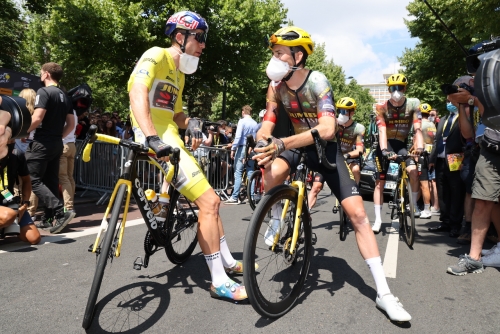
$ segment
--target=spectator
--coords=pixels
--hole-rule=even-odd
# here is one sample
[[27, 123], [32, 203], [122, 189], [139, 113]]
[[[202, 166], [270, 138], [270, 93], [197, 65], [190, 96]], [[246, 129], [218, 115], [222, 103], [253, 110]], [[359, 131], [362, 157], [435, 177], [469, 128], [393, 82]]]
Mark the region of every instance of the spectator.
[[[34, 245], [39, 243], [41, 239], [39, 232], [27, 211], [30, 204], [29, 199], [31, 192], [31, 184], [30, 177], [26, 162], [24, 153], [19, 150], [15, 149], [15, 141], [10, 139], [8, 147], [8, 158], [0, 160], [0, 172], [2, 176], [7, 174], [7, 178], [2, 177], [0, 181], [0, 186], [2, 191], [0, 197], [3, 201], [0, 201], [1, 210], [0, 219], [0, 229], [10, 226], [17, 217], [20, 230], [19, 239]], [[19, 197], [19, 206], [17, 210], [8, 207], [16, 201], [11, 197], [14, 192], [14, 187], [19, 176], [22, 182]], [[9, 197], [11, 200], [9, 203]]]
[[[433, 168], [434, 169], [429, 169], [429, 184], [431, 197], [431, 201], [432, 205], [431, 210], [430, 209], [432, 215], [439, 215], [440, 212], [439, 205], [435, 175], [435, 169]], [[435, 109], [431, 109], [429, 113], [428, 121], [434, 123], [436, 127], [438, 123], [437, 118], [437, 110]], [[434, 134], [434, 138], [435, 140], [435, 136]]]
[[429, 157], [429, 169], [435, 169], [441, 224], [435, 227], [430, 227], [428, 230], [432, 232], [449, 232], [450, 237], [458, 237], [461, 226], [463, 214], [463, 205], [465, 194], [465, 186], [460, 176], [459, 169], [451, 170], [448, 162], [447, 157], [451, 157], [455, 154], [463, 154], [462, 142], [462, 138], [458, 124], [457, 107], [447, 100], [447, 107], [449, 114], [442, 119], [438, 126], [435, 139], [431, 153]]
[[40, 76], [43, 87], [37, 91], [34, 113], [32, 117], [32, 123], [27, 132], [36, 131], [33, 140], [26, 152], [26, 159], [31, 178], [33, 191], [45, 206], [44, 217], [38, 227], [49, 228], [51, 233], [60, 233], [74, 217], [74, 212], [64, 213], [64, 204], [59, 198], [58, 176], [59, 172], [59, 160], [63, 150], [62, 138], [67, 136], [73, 129], [75, 122], [71, 102], [64, 92], [59, 87], [59, 82], [63, 75], [62, 67], [55, 63], [46, 63], [41, 67]]
[[105, 124], [105, 126], [102, 133], [109, 136], [118, 137], [118, 135], [116, 127], [112, 120], [107, 120]]
[[111, 117], [111, 121], [112, 121], [115, 128], [116, 129], [116, 133], [117, 137], [121, 138], [122, 136], [123, 128], [119, 126], [118, 125], [118, 119], [115, 117]]
[[[23, 97], [26, 101], [26, 105], [31, 115], [33, 115], [34, 111], [34, 105], [35, 101], [36, 93], [33, 89], [28, 88], [24, 89], [19, 93], [19, 97]], [[17, 139], [15, 140], [16, 146], [16, 148], [20, 149], [23, 153], [25, 152], [29, 144], [32, 140], [34, 135], [34, 131], [32, 131], [28, 136], [27, 138]]]
[[87, 111], [78, 116], [78, 123], [77, 128], [78, 126], [81, 128], [78, 133], [77, 138], [78, 139], [85, 139], [87, 133], [89, 129], [91, 124], [90, 123], [89, 114]]
[[[254, 167], [254, 160], [246, 159], [248, 152], [245, 152], [246, 138], [248, 135], [252, 135], [255, 139], [257, 124], [251, 117], [251, 112], [252, 108], [248, 105], [245, 105], [242, 109], [242, 117], [238, 122], [236, 134], [231, 149], [231, 159], [234, 159], [234, 179], [235, 181], [231, 197], [224, 203], [229, 204], [240, 204], [239, 197], [240, 189], [242, 182], [243, 169], [246, 168], [247, 172], [247, 179], [249, 179], [253, 173]], [[247, 160], [246, 163], [243, 162]]]
[[75, 156], [76, 158], [75, 134], [76, 126], [78, 118], [75, 111], [73, 111], [74, 118], [75, 122], [75, 126], [72, 131], [67, 136], [63, 138], [63, 152], [60, 158], [59, 173], [59, 182], [61, 186], [63, 196], [64, 204], [65, 211], [74, 211], [74, 203], [73, 203], [75, 191], [75, 182], [73, 176], [74, 166]]
[[134, 141], [134, 134], [131, 123], [128, 119], [125, 124], [125, 127], [122, 133], [122, 139]]

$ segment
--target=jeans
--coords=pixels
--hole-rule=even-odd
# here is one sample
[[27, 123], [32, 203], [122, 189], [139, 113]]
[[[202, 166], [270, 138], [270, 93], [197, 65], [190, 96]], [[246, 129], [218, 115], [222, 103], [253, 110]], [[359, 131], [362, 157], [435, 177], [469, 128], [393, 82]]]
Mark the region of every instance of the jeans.
[[254, 170], [254, 160], [249, 160], [243, 165], [243, 160], [246, 156], [245, 151], [245, 146], [238, 146], [235, 154], [234, 161], [235, 165], [234, 170], [235, 170], [234, 175], [234, 179], [235, 181], [233, 191], [231, 198], [235, 200], [238, 200], [239, 195], [242, 182], [243, 169], [246, 168], [247, 172], [247, 180], [249, 180]]
[[54, 142], [49, 142], [43, 143], [36, 141], [30, 143], [25, 155], [31, 179], [33, 193], [45, 204], [45, 218], [51, 218], [57, 213], [63, 212], [63, 203], [59, 198], [59, 171], [60, 157], [63, 151], [63, 145], [62, 140]]

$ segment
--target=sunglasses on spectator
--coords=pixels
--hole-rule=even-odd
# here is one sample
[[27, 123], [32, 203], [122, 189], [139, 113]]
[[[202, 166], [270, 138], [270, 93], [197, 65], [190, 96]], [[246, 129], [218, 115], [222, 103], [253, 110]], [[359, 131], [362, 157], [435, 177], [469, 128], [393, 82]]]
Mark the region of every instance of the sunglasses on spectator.
[[402, 85], [395, 85], [393, 86], [389, 86], [389, 90], [391, 93], [397, 91], [395, 90], [399, 91], [403, 91], [404, 90], [406, 86]]
[[191, 32], [187, 32], [184, 34], [189, 35], [193, 35], [196, 41], [197, 41], [200, 43], [206, 43], [208, 35], [206, 32], [196, 32], [198, 33]]

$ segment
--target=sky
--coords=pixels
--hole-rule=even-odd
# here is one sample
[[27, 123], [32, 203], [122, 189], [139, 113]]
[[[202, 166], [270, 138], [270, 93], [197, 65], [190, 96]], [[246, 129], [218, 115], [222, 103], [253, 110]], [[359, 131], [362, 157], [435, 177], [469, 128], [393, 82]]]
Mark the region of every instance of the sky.
[[281, 0], [288, 12], [288, 18], [295, 25], [307, 31], [315, 43], [324, 43], [328, 59], [333, 59], [335, 64], [342, 66], [346, 77], [352, 76], [359, 84], [376, 83], [383, 82], [383, 73], [396, 73], [400, 67], [397, 57], [401, 56], [405, 48], [414, 48], [419, 38], [411, 38], [409, 33], [404, 23], [404, 19], [411, 19], [406, 8], [410, 0]]

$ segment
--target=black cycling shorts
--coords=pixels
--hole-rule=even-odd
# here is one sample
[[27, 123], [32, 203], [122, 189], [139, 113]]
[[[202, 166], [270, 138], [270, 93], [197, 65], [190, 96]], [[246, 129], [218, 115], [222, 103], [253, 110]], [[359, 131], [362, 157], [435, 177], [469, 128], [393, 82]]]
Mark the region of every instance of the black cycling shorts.
[[428, 159], [424, 157], [419, 157], [418, 164], [418, 168], [419, 180], [422, 181], [428, 181], [429, 179], [428, 163]]
[[[337, 168], [333, 171], [326, 168], [321, 164], [319, 164], [318, 157], [315, 146], [311, 145], [304, 148], [307, 154], [306, 164], [309, 169], [316, 171], [322, 175], [325, 181], [333, 192], [337, 199], [341, 202], [345, 199], [352, 196], [359, 196], [359, 190], [353, 175], [345, 161], [338, 145], [336, 142], [327, 142], [326, 155], [328, 161], [332, 163], [337, 162]], [[295, 173], [297, 167], [300, 161], [300, 151], [296, 149], [287, 150], [278, 157], [286, 161], [290, 168], [292, 173]]]
[[315, 173], [314, 175], [313, 182], [318, 182], [323, 183], [325, 182], [324, 178], [321, 173]]
[[[375, 166], [376, 170], [375, 177], [378, 180], [385, 180], [388, 169], [390, 164], [390, 160], [386, 159], [383, 155], [379, 144], [376, 150], [375, 162]], [[398, 140], [393, 139], [389, 139], [387, 145], [387, 150], [394, 152], [399, 155], [408, 155], [407, 147], [406, 143]], [[407, 166], [416, 165], [414, 158], [409, 158], [405, 161]]]

